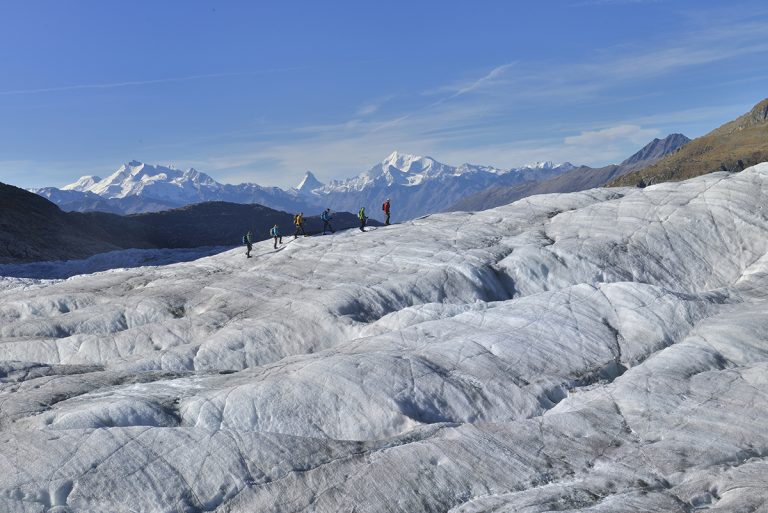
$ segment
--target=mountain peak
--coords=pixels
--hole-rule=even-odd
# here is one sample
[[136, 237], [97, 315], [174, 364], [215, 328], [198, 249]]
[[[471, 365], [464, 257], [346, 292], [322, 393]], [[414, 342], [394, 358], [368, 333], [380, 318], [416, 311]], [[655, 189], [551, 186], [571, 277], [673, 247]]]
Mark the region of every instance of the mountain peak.
[[657, 183], [663, 181], [678, 181], [717, 171], [737, 172], [754, 165], [768, 160], [768, 97], [754, 106], [750, 111], [702, 136], [691, 141], [679, 150], [666, 156], [651, 166], [640, 171], [629, 173], [610, 183], [609, 186], [636, 185], [639, 181]]
[[683, 134], [673, 133], [662, 139], [655, 138], [644, 147], [621, 163], [622, 166], [634, 166], [642, 162], [653, 163], [666, 155], [675, 151], [687, 143], [691, 140]]
[[317, 179], [312, 172], [308, 170], [305, 174], [303, 178], [297, 187], [300, 192], [309, 192], [315, 189], [321, 188], [324, 184]]
[[389, 165], [398, 169], [404, 170], [409, 167], [414, 162], [425, 160], [431, 161], [434, 159], [411, 154], [401, 153], [397, 151], [393, 151], [387, 158], [382, 161], [385, 166]]
[[550, 170], [562, 167], [571, 169], [575, 167], [570, 162], [556, 163], [552, 161], [537, 161], [523, 167], [525, 168], [532, 169]]
[[750, 112], [743, 116], [745, 118], [740, 125], [741, 128], [745, 127], [765, 124], [768, 120], [768, 98], [766, 98], [753, 107]]
[[396, 150], [394, 150], [389, 156], [385, 158], [382, 162], [387, 162], [396, 161], [402, 155]]
[[82, 192], [87, 190], [94, 185], [102, 180], [102, 178], [98, 176], [94, 175], [87, 175], [81, 177], [74, 183], [63, 186], [61, 190], [71, 190], [78, 191]]

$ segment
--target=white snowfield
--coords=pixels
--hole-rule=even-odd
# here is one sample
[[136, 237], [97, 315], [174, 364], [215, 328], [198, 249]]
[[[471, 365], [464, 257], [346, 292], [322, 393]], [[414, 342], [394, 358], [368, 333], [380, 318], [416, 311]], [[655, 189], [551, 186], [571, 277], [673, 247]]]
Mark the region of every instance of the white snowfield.
[[363, 233], [353, 229], [330, 236], [293, 239], [276, 252], [269, 241], [256, 244], [250, 260], [238, 249], [179, 264], [112, 270], [60, 280], [0, 278], [0, 512], [536, 512], [559, 511], [612, 512], [768, 511], [768, 163], [736, 174], [716, 173], [681, 183], [533, 197], [485, 212], [441, 214]]

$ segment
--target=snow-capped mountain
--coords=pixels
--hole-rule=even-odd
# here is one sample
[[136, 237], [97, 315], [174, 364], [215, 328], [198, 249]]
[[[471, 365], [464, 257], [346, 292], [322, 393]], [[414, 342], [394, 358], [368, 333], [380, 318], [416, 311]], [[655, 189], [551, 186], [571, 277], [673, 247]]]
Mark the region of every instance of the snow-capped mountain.
[[296, 188], [297, 193], [308, 193], [315, 189], [321, 188], [325, 185], [317, 179], [311, 171], [307, 171], [299, 184]]
[[0, 512], [285, 512], [298, 513], [527, 512], [762, 512], [768, 502], [768, 220], [768, 162], [737, 173], [718, 172], [679, 183], [537, 196], [483, 212], [454, 212], [361, 233], [356, 230], [289, 241], [276, 252], [270, 240], [254, 244], [256, 258], [246, 259], [241, 248], [189, 262], [166, 265], [168, 254], [109, 254], [113, 266], [131, 268], [83, 274], [90, 263], [48, 263], [70, 279], [11, 278], [6, 266], [0, 272]]
[[147, 164], [134, 160], [123, 165], [103, 180], [96, 176], [84, 176], [73, 183], [58, 189], [52, 187], [31, 190], [52, 201], [66, 211], [82, 211], [99, 210], [126, 214], [159, 211], [207, 201], [223, 201], [235, 203], [258, 203], [268, 207], [284, 211], [309, 210], [313, 208], [296, 190], [285, 191], [277, 187], [265, 187], [251, 183], [235, 185], [221, 184], [208, 175], [194, 169], [180, 170], [173, 167]]
[[107, 177], [85, 176], [60, 189], [50, 188], [32, 190], [51, 200], [65, 210], [84, 211], [97, 209], [118, 213], [136, 213], [162, 210], [207, 201], [223, 201], [239, 203], [258, 203], [278, 210], [311, 212], [328, 208], [338, 211], [357, 212], [361, 206], [367, 206], [370, 218], [383, 219], [377, 207], [387, 198], [392, 200], [393, 218], [397, 222], [443, 210], [465, 196], [495, 185], [509, 185], [531, 180], [544, 180], [574, 168], [571, 164], [538, 163], [520, 168], [504, 169], [465, 163], [457, 167], [441, 163], [431, 158], [394, 152], [386, 158], [358, 176], [323, 184], [308, 170], [297, 187], [286, 190], [249, 183], [235, 185], [221, 184], [208, 175], [193, 169], [184, 170], [132, 161], [121, 166]]
[[94, 175], [88, 175], [82, 177], [75, 182], [71, 184], [66, 185], [61, 188], [63, 190], [68, 190], [80, 192], [84, 192], [88, 191], [95, 185], [100, 182], [101, 182], [102, 178]]
[[367, 215], [379, 219], [384, 219], [379, 207], [387, 197], [391, 199], [393, 219], [401, 221], [444, 210], [465, 196], [484, 190], [495, 185], [511, 185], [531, 180], [544, 180], [568, 171], [575, 167], [570, 163], [556, 164], [550, 162], [538, 163], [520, 168], [502, 169], [465, 163], [457, 167], [441, 163], [430, 157], [404, 154], [395, 151], [370, 169], [353, 178], [341, 181], [335, 180], [324, 186], [302, 191], [303, 195], [335, 210], [356, 211], [362, 206], [367, 206]]
[[491, 178], [511, 174], [532, 179], [538, 178], [532, 171], [541, 170], [550, 172], [556, 170], [564, 172], [574, 167], [570, 163], [556, 164], [551, 162], [537, 163], [519, 168], [503, 169], [465, 163], [457, 167], [444, 164], [437, 161], [432, 158], [400, 153], [395, 151], [382, 161], [356, 177], [340, 181], [334, 181], [323, 188], [323, 193], [350, 191], [361, 191], [365, 189], [384, 185], [391, 188], [399, 186], [409, 187], [422, 185], [432, 180], [443, 180], [466, 175], [474, 175], [479, 182], [484, 178]]
[[74, 183], [63, 187], [64, 190], [70, 190], [82, 192], [90, 192], [108, 199], [119, 199], [131, 196], [141, 196], [173, 202], [184, 203], [203, 200], [220, 192], [222, 186], [209, 176], [192, 168], [184, 171], [169, 167], [158, 165], [151, 165], [136, 161], [132, 161], [123, 165], [108, 177], [103, 179], [92, 176], [84, 176]]

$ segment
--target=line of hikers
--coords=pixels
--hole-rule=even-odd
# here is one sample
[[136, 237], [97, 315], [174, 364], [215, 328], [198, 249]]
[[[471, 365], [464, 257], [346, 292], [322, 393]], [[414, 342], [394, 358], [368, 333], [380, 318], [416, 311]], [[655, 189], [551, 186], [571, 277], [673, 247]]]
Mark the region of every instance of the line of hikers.
[[[358, 213], [358, 218], [360, 222], [360, 227], [358, 228], [362, 231], [366, 231], [364, 229], [366, 225], [368, 218], [365, 213], [365, 207], [361, 207]], [[385, 225], [390, 225], [390, 199], [386, 199], [382, 206], [382, 210], [385, 215]]]
[[[294, 240], [301, 234], [307, 236], [304, 227], [304, 214], [301, 212], [294, 216], [293, 222], [295, 227]], [[328, 232], [335, 233], [330, 223], [332, 217], [330, 213], [330, 208], [327, 208], [321, 213], [320, 218], [323, 222], [323, 236]], [[277, 249], [278, 243], [282, 245], [282, 235], [276, 223], [269, 231], [270, 237], [274, 239], [274, 249]], [[249, 230], [243, 237], [242, 241], [247, 247], [246, 254], [247, 258], [251, 258], [252, 244], [252, 234]], [[360, 222], [359, 230], [364, 231], [368, 218], [365, 212], [365, 207], [361, 207], [358, 213], [358, 218]], [[390, 199], [386, 199], [382, 206], [382, 210], [385, 215], [385, 225], [390, 225]]]

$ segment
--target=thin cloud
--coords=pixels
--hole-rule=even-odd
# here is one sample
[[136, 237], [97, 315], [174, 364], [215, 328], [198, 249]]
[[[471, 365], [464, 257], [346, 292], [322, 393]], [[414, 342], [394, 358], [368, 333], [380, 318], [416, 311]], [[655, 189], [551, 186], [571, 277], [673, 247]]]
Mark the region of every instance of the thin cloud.
[[515, 62], [506, 63], [495, 67], [483, 76], [477, 79], [455, 83], [445, 84], [421, 92], [422, 96], [448, 95], [434, 102], [437, 104], [473, 91], [480, 89], [484, 86], [492, 85], [498, 83], [498, 79], [509, 69], [518, 64], [516, 60]]
[[370, 101], [358, 107], [355, 115], [362, 116], [369, 116], [379, 111], [382, 106], [393, 99], [396, 96], [392, 95], [388, 95], [383, 97]]
[[[739, 105], [667, 112], [663, 114], [609, 124], [597, 121], [588, 124], [598, 126], [593, 130], [579, 130], [589, 123], [561, 120], [537, 129], [541, 137], [531, 137], [535, 127], [505, 128], [508, 138], [505, 143], [494, 139], [499, 129], [498, 125], [484, 123], [492, 113], [494, 106], [473, 103], [436, 109], [410, 119], [401, 126], [374, 132], [370, 130], [374, 122], [362, 122], [353, 128], [343, 122], [336, 125], [305, 127], [301, 140], [264, 142], [223, 146], [214, 154], [188, 163], [201, 170], [216, 172], [216, 178], [228, 182], [253, 181], [265, 185], [296, 185], [305, 169], [310, 169], [323, 181], [353, 176], [368, 169], [394, 150], [432, 156], [441, 162], [456, 165], [467, 161], [504, 168], [515, 167], [542, 160], [562, 161], [597, 166], [620, 162], [656, 137], [663, 135], [655, 126], [691, 121], [708, 122], [719, 121], [723, 116], [730, 117], [743, 111]], [[190, 155], [181, 155], [182, 159], [167, 159], [181, 162]]]
[[[669, 45], [662, 47], [615, 47], [607, 49], [599, 59], [572, 64], [547, 63], [524, 66], [504, 84], [509, 100], [545, 98], [556, 98], [569, 102], [600, 98], [604, 98], [604, 92], [626, 83], [650, 80], [654, 78], [684, 71], [690, 69], [744, 57], [768, 54], [768, 43], [765, 38], [765, 25], [761, 23], [744, 22], [691, 34], [682, 35]], [[700, 87], [710, 87], [711, 83], [703, 83]]]
[[496, 79], [503, 75], [506, 71], [515, 65], [517, 63], [507, 63], [494, 68], [484, 76], [467, 85], [461, 87], [453, 94], [441, 101], [447, 101], [449, 100], [479, 89], [486, 85], [491, 83]]
[[367, 104], [359, 107], [357, 111], [357, 115], [361, 116], [365, 116], [370, 115], [378, 111], [381, 105], [373, 104]]
[[292, 71], [303, 69], [299, 67], [288, 67], [254, 71], [223, 73], [191, 75], [187, 76], [144, 80], [128, 81], [93, 84], [82, 84], [53, 87], [0, 91], [0, 96], [19, 95], [59, 92], [82, 90], [107, 89], [158, 84], [190, 81], [204, 79], [257, 75], [269, 73]]
[[514, 63], [508, 63], [496, 67], [482, 77], [468, 84], [461, 86], [448, 96], [440, 99], [420, 108], [383, 123], [372, 130], [372, 132], [378, 132], [385, 129], [394, 127], [404, 121], [409, 119], [413, 116], [435, 108], [459, 97], [481, 88], [492, 83], [508, 69], [516, 64]]
[[654, 128], [643, 128], [637, 125], [625, 124], [619, 125], [593, 131], [583, 131], [579, 135], [566, 137], [563, 142], [568, 145], [601, 146], [609, 144], [628, 142], [635, 144], [642, 144], [659, 134], [659, 130]]

